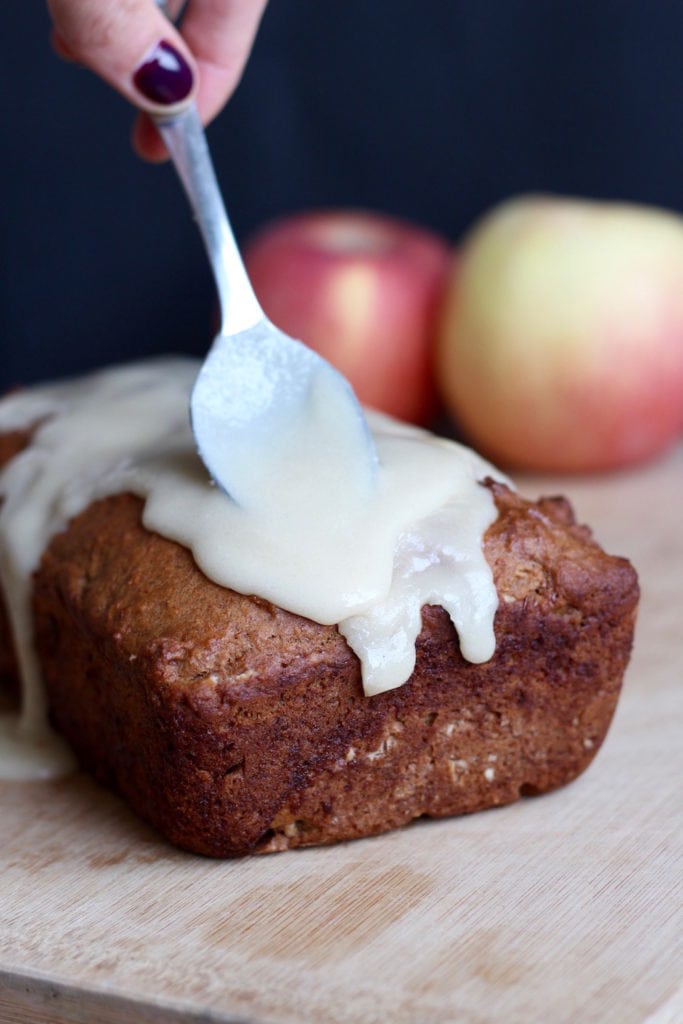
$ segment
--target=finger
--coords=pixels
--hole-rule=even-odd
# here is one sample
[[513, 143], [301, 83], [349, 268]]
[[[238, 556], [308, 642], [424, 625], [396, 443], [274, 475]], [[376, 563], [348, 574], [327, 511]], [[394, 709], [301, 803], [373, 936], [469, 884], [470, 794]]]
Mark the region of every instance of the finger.
[[71, 63], [77, 62], [77, 59], [59, 33], [56, 29], [52, 29], [50, 36], [50, 43], [54, 51], [61, 59]]
[[199, 84], [196, 100], [202, 122], [206, 124], [211, 121], [232, 94], [240, 79], [266, 5], [266, 0], [191, 0], [182, 23], [182, 34], [195, 57], [199, 72]]
[[159, 134], [150, 118], [144, 113], [139, 113], [134, 123], [131, 137], [131, 141], [134, 151], [141, 157], [149, 162], [158, 163], [164, 162], [168, 157], [168, 152]]
[[[182, 24], [182, 34], [192, 50], [198, 64], [199, 80], [196, 101], [202, 123], [207, 124], [219, 112], [238, 84], [259, 25], [267, 0], [191, 0]], [[155, 162], [162, 162], [168, 156], [164, 144], [150, 119], [143, 114], [136, 119], [132, 135], [132, 147], [142, 158]]]
[[187, 106], [196, 91], [197, 73], [196, 64], [187, 45], [174, 27], [151, 0], [119, 0], [115, 3], [103, 3], [99, 0], [47, 0], [54, 24], [56, 45], [69, 56], [94, 71], [138, 107], [152, 113], [167, 113]]

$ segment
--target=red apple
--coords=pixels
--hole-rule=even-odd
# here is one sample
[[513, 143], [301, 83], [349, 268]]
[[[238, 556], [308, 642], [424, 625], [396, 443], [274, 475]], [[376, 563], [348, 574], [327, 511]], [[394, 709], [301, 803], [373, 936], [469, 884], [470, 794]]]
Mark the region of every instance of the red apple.
[[425, 229], [384, 215], [353, 211], [317, 211], [290, 216], [265, 227], [245, 246], [245, 262], [256, 293], [268, 317], [285, 332], [305, 342], [333, 364], [348, 378], [362, 403], [406, 420], [424, 424], [434, 410], [436, 393], [433, 368], [433, 341], [438, 309], [452, 259], [451, 249], [443, 239]]
[[590, 471], [619, 467], [655, 456], [683, 432], [683, 218], [672, 213], [633, 205], [530, 196], [505, 202], [477, 224], [463, 245], [457, 279], [452, 282], [443, 309], [437, 346], [437, 369], [445, 405], [472, 442], [496, 461], [522, 468], [556, 471]]

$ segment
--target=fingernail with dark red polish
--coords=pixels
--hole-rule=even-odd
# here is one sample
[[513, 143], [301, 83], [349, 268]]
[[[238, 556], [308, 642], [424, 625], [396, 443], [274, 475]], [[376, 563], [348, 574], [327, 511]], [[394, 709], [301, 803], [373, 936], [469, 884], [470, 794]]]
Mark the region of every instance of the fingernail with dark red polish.
[[162, 40], [148, 53], [133, 77], [134, 86], [149, 100], [157, 104], [172, 105], [181, 102], [189, 95], [193, 87], [193, 73], [187, 62], [180, 52], [168, 42]]

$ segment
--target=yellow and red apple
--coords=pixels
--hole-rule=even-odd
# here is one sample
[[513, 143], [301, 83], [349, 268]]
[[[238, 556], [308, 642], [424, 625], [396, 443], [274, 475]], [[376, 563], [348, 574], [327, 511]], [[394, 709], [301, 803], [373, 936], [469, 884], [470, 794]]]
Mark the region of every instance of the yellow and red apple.
[[376, 213], [337, 210], [308, 212], [290, 216], [266, 226], [245, 245], [245, 261], [255, 292], [268, 317], [287, 333], [311, 346], [348, 378], [362, 403], [406, 420], [424, 424], [434, 411], [436, 399], [433, 349], [436, 320], [452, 259], [451, 247], [437, 234], [399, 219]]
[[456, 277], [449, 287], [439, 331], [437, 366], [442, 395], [449, 411], [473, 444], [501, 463], [535, 470], [590, 471], [619, 467], [652, 457], [683, 432], [683, 218], [672, 213], [633, 205], [533, 196], [508, 201], [478, 223], [463, 243]]

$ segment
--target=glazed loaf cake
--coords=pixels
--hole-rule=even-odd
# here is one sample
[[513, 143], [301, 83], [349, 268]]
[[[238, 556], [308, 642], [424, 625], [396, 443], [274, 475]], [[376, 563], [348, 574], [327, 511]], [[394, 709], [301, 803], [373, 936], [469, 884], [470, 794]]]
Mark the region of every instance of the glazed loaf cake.
[[[126, 493], [95, 502], [52, 539], [34, 578], [33, 603], [37, 644], [54, 726], [69, 740], [83, 767], [126, 799], [132, 808], [172, 842], [188, 850], [212, 856], [230, 856], [335, 842], [384, 832], [422, 816], [444, 817], [504, 804], [567, 784], [586, 768], [605, 739], [631, 649], [638, 593], [636, 574], [627, 561], [606, 555], [560, 497], [528, 503], [503, 485], [489, 480], [499, 516], [485, 534], [484, 549], [498, 592], [495, 656], [483, 665], [464, 661], [450, 617], [439, 607], [424, 607], [415, 670], [407, 684], [370, 698], [363, 694], [358, 660], [334, 626], [321, 625], [262, 600], [215, 585], [200, 572], [186, 548], [142, 528], [140, 499]], [[6, 630], [2, 665], [11, 674], [11, 651]], [[24, 442], [20, 435], [5, 441], [5, 457]]]

